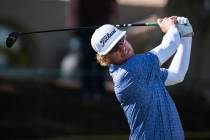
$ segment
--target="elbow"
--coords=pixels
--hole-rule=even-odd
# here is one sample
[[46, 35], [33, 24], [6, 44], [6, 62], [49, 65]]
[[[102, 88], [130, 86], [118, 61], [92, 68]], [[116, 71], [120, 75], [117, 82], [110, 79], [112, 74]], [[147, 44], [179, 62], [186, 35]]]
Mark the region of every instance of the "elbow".
[[179, 83], [182, 83], [183, 82], [185, 78], [183, 77], [179, 77], [181, 78], [177, 78], [176, 81], [177, 85]]
[[176, 75], [176, 79], [175, 80], [177, 84], [180, 83], [182, 83], [184, 81], [185, 77], [185, 75], [178, 74], [180, 75]]
[[185, 75], [178, 74], [173, 72], [169, 72], [169, 74], [165, 84], [167, 86], [175, 85], [183, 82], [185, 77]]

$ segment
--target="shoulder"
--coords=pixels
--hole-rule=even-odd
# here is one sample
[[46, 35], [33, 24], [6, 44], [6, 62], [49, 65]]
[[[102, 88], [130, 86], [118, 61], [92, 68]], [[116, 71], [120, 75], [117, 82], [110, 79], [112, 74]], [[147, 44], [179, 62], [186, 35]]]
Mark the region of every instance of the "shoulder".
[[157, 55], [152, 52], [149, 51], [141, 54], [136, 54], [136, 55], [132, 57], [127, 60], [128, 63], [138, 63], [136, 64], [140, 63], [138, 64], [145, 63], [156, 61], [158, 62], [158, 58]]

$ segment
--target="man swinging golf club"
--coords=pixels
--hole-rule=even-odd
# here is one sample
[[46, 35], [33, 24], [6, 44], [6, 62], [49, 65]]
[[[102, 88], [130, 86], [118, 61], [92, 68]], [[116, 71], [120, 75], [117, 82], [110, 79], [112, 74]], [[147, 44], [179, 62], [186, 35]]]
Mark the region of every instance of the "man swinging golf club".
[[[171, 17], [157, 20], [160, 28], [165, 34], [160, 45], [149, 51], [141, 54], [135, 54], [132, 46], [125, 38], [126, 31], [122, 31], [111, 25], [107, 24], [102, 26], [95, 31], [91, 39], [92, 48], [97, 52], [97, 61], [103, 66], [108, 66], [110, 74], [112, 77], [114, 84], [114, 88], [116, 96], [122, 107], [126, 116], [130, 129], [130, 140], [184, 140], [184, 133], [176, 107], [165, 86], [174, 85], [183, 81], [189, 65], [191, 46], [193, 31], [192, 27], [187, 18], [173, 16]], [[160, 66], [170, 58], [175, 52], [175, 54], [169, 68], [160, 68]]]

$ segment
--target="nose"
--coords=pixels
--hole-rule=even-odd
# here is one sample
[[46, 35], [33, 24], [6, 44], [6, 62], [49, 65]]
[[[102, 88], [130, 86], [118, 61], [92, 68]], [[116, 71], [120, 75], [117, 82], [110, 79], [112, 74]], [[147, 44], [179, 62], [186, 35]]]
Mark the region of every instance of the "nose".
[[120, 39], [118, 46], [119, 44], [119, 48], [120, 47], [126, 46], [123, 44], [125, 44], [125, 40], [124, 37], [121, 41]]

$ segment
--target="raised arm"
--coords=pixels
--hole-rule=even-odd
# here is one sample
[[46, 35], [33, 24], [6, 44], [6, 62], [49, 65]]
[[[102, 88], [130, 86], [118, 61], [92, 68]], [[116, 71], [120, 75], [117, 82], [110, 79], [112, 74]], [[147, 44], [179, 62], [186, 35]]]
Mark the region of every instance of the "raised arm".
[[181, 37], [181, 42], [173, 59], [169, 68], [168, 69], [168, 76], [165, 82], [166, 87], [167, 86], [172, 85], [179, 83], [183, 81], [188, 69], [189, 65], [191, 51], [191, 47], [192, 37], [183, 37], [182, 39]]
[[158, 19], [158, 22], [161, 29], [165, 34], [161, 43], [161, 44], [150, 51], [158, 56], [160, 66], [168, 60], [176, 51], [180, 43], [180, 37], [179, 32], [175, 24], [176, 19], [177, 18], [173, 16], [173, 17], [162, 19]]
[[193, 31], [191, 26], [187, 18], [181, 17], [183, 18], [179, 20], [185, 21], [187, 24], [187, 26], [182, 25], [178, 25], [179, 30], [182, 37], [181, 38], [181, 42], [173, 59], [170, 66], [169, 65], [168, 72], [168, 76], [165, 82], [166, 87], [167, 86], [172, 85], [179, 83], [183, 81], [188, 69], [190, 60], [191, 48]]

